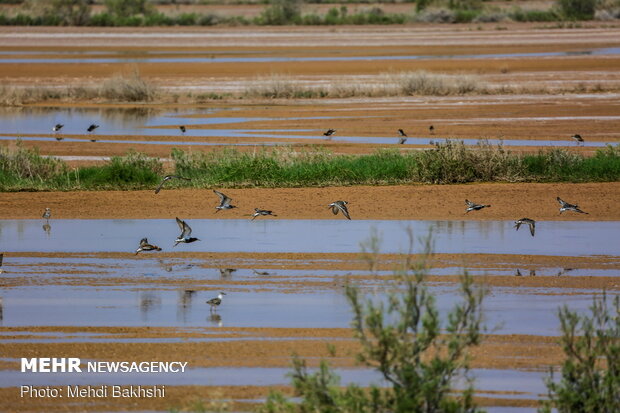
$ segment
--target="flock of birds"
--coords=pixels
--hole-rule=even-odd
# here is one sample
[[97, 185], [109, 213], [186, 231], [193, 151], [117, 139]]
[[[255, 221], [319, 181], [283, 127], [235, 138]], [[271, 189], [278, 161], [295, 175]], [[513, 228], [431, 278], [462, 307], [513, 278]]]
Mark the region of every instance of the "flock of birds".
[[[60, 130], [66, 125], [58, 123], [52, 128], [52, 130], [56, 135], [55, 137], [57, 141], [61, 141], [65, 138], [63, 136], [59, 134]], [[86, 130], [89, 134], [92, 134], [98, 127], [99, 129], [99, 125], [95, 124], [91, 124]], [[92, 138], [89, 140], [92, 142], [96, 142], [96, 139]]]

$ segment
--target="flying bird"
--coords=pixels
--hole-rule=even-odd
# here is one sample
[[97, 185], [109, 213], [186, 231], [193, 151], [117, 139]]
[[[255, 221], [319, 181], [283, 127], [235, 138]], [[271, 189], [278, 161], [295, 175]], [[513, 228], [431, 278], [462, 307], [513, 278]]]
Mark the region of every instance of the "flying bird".
[[180, 131], [184, 134], [186, 131], [186, 127], [184, 125], [180, 125], [179, 127]]
[[277, 215], [272, 213], [272, 211], [268, 210], [262, 210], [258, 208], [255, 208], [255, 212], [256, 213], [252, 214], [252, 219], [250, 220], [254, 220], [257, 216], [265, 216], [269, 215], [273, 216], [277, 216]]
[[218, 296], [207, 301], [205, 302], [210, 305], [210, 311], [212, 311], [221, 304], [222, 300], [224, 295], [227, 295], [223, 292], [220, 292]]
[[220, 211], [220, 210], [236, 208], [236, 206], [232, 205], [231, 204], [232, 199], [227, 196], [221, 192], [217, 191], [218, 190], [213, 190], [213, 191], [220, 199], [220, 204], [214, 208], [216, 208], [216, 213]]
[[407, 137], [407, 135], [404, 131], [403, 129], [398, 129], [399, 136], [402, 137]]
[[432, 136], [434, 133], [434, 131], [435, 129], [433, 125], [430, 125], [429, 128], [429, 132]]
[[176, 221], [178, 225], [181, 230], [180, 234], [175, 241], [174, 247], [180, 243], [191, 243], [199, 240], [200, 239], [191, 236], [192, 230], [190, 226], [184, 221], [176, 217]]
[[52, 129], [53, 132], [57, 132], [61, 130], [64, 126], [64, 124], [56, 124]]
[[560, 214], [565, 211], [573, 211], [584, 214], [588, 214], [588, 213], [581, 210], [577, 204], [571, 204], [562, 200], [560, 197], [556, 197], [557, 201], [559, 202], [561, 206], [559, 210]]
[[329, 128], [325, 133], [324, 131], [323, 135], [330, 139], [335, 133], [337, 131], [334, 129]]
[[334, 215], [337, 215], [340, 210], [344, 216], [348, 219], [351, 220], [347, 207], [348, 202], [346, 201], [336, 201], [328, 205], [328, 208], [332, 208], [331, 209]]
[[188, 181], [192, 180], [190, 179], [192, 178], [187, 178], [175, 175], [168, 175], [166, 176], [165, 176], [159, 185], [155, 190], [155, 194], [158, 194], [162, 188], [165, 182], [166, 182], [171, 179], [180, 179]]
[[467, 213], [474, 210], [478, 210], [482, 209], [486, 207], [491, 207], [491, 205], [477, 204], [465, 199], [465, 202], [467, 206], [466, 214]]
[[92, 124], [87, 128], [87, 132], [92, 133], [95, 129], [99, 128], [99, 125], [93, 124]]
[[515, 227], [517, 232], [522, 224], [527, 224], [529, 227], [531, 235], [534, 236], [535, 234], [535, 226], [536, 222], [534, 220], [527, 218], [523, 218], [516, 221], [515, 222]]
[[571, 138], [576, 140], [578, 146], [579, 144], [584, 142], [584, 140], [579, 134], [575, 134], [571, 136]]
[[407, 139], [407, 134], [402, 130], [404, 129], [398, 129], [399, 137], [399, 144], [403, 144], [405, 143]]
[[147, 238], [146, 237], [140, 240], [139, 248], [135, 251], [135, 255], [143, 251], [159, 251], [163, 250], [159, 247], [155, 245], [149, 243]]

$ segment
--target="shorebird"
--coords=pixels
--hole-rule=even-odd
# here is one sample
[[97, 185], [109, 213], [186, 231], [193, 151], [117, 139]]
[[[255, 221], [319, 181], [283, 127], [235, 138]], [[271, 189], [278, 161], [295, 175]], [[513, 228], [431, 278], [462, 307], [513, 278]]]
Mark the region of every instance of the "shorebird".
[[222, 278], [226, 278], [232, 275], [232, 273], [237, 271], [237, 269], [229, 268], [220, 268], [219, 271], [220, 271], [220, 275]]
[[190, 237], [192, 230], [186, 222], [176, 217], [176, 221], [179, 226], [181, 230], [181, 234], [177, 238], [175, 241], [174, 247], [180, 243], [190, 243], [200, 240], [194, 237]]
[[571, 136], [571, 138], [576, 140], [578, 146], [579, 144], [584, 142], [584, 140], [579, 134], [575, 134]]
[[346, 201], [336, 201], [328, 205], [328, 208], [332, 208], [331, 209], [334, 215], [337, 215], [338, 211], [341, 211], [344, 216], [348, 219], [351, 220], [348, 210], [346, 206], [349, 203]]
[[325, 136], [329, 139], [335, 134], [336, 130], [331, 128], [322, 134]]
[[527, 224], [529, 227], [531, 235], [534, 236], [535, 234], [535, 226], [536, 222], [534, 220], [527, 218], [522, 218], [516, 221], [515, 222], [515, 227], [517, 232], [522, 224]]
[[64, 126], [64, 124], [56, 124], [52, 129], [53, 132], [57, 132], [61, 130]]
[[556, 197], [557, 201], [559, 202], [561, 206], [559, 210], [560, 214], [565, 211], [573, 211], [584, 214], [588, 214], [588, 213], [581, 210], [577, 204], [571, 204], [562, 200], [560, 197]]
[[186, 127], [184, 125], [180, 125], [179, 127], [180, 131], [184, 134], [186, 131]]
[[142, 251], [159, 251], [163, 250], [159, 247], [155, 245], [148, 243], [148, 239], [146, 237], [140, 240], [139, 248], [136, 250], [135, 255]]
[[482, 209], [486, 207], [491, 207], [491, 205], [477, 204], [465, 199], [465, 202], [467, 206], [466, 214], [467, 213], [474, 210], [478, 210]]
[[429, 128], [429, 132], [432, 136], [434, 133], [434, 129], [435, 129], [433, 125], [430, 125]]
[[404, 131], [403, 129], [398, 129], [399, 136], [402, 137], [406, 137], [408, 136]]
[[43, 218], [49, 221], [49, 220], [51, 217], [51, 209], [46, 207], [44, 213], [42, 214], [42, 218]]
[[95, 142], [98, 140], [94, 139], [90, 139], [90, 142]]
[[[536, 270], [534, 269], [530, 269], [529, 272], [529, 276], [536, 276]], [[517, 269], [516, 272], [515, 276], [522, 276], [520, 269]]]
[[99, 128], [99, 125], [93, 124], [92, 124], [87, 128], [87, 132], [92, 133], [95, 129]]
[[220, 211], [220, 210], [236, 208], [236, 206], [232, 205], [231, 204], [232, 199], [227, 196], [221, 192], [217, 191], [218, 190], [213, 190], [214, 193], [220, 198], [220, 202], [219, 206], [216, 206], [216, 213]]
[[187, 178], [175, 175], [168, 175], [166, 176], [165, 176], [159, 185], [155, 190], [155, 194], [158, 194], [162, 188], [165, 182], [166, 182], [171, 179], [182, 179], [190, 182], [191, 178]]
[[226, 295], [224, 292], [220, 292], [218, 296], [209, 300], [205, 302], [210, 305], [210, 311], [212, 311], [221, 304], [223, 296]]
[[272, 213], [272, 211], [268, 210], [264, 210], [257, 208], [255, 208], [255, 212], [256, 213], [252, 214], [252, 219], [250, 220], [254, 220], [257, 216], [267, 216], [265, 215], [277, 216], [277, 215]]
[[254, 274], [264, 276], [271, 275], [271, 273], [267, 271], [258, 271], [254, 269], [253, 268], [253, 273], [256, 273]]

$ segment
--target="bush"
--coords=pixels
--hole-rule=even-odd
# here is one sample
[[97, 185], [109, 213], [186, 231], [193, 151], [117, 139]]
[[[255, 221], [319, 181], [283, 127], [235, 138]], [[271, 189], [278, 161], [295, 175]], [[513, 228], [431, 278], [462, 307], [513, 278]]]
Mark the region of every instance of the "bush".
[[594, 18], [597, 0], [557, 0], [557, 4], [562, 15], [568, 19], [579, 20], [590, 20]]
[[611, 413], [617, 412], [620, 405], [620, 295], [614, 298], [611, 312], [608, 307], [605, 293], [601, 299], [594, 299], [591, 309], [591, 316], [579, 314], [571, 311], [565, 306], [559, 310], [562, 333], [561, 344], [566, 357], [562, 367], [561, 380], [556, 382], [553, 378], [553, 370], [547, 381], [549, 400], [545, 402], [541, 412], [548, 413], [554, 410], [560, 413], [589, 412]]
[[140, 77], [139, 73], [136, 69], [131, 75], [127, 76], [118, 75], [104, 81], [101, 87], [100, 92], [101, 97], [112, 100], [131, 102], [135, 102], [142, 101], [147, 102], [152, 100], [156, 97], [157, 91], [156, 87]]
[[[469, 348], [479, 344], [482, 319], [481, 306], [485, 291], [473, 286], [472, 277], [465, 274], [461, 280], [461, 300], [446, 317], [447, 322], [442, 322], [434, 298], [424, 283], [427, 272], [426, 259], [430, 254], [430, 243], [427, 239], [424, 257], [419, 263], [411, 259], [413, 234], [410, 230], [410, 248], [395, 273], [396, 279], [384, 298], [365, 298], [358, 287], [347, 285], [346, 294], [353, 311], [352, 327], [356, 338], [363, 348], [356, 358], [362, 365], [377, 370], [388, 385], [385, 389], [372, 385], [367, 390], [354, 385], [342, 389], [336, 376], [326, 362], [322, 361], [319, 371], [313, 374], [309, 373], [303, 360], [293, 357], [292, 385], [300, 400], [298, 405], [287, 400], [278, 392], [271, 393], [261, 411], [270, 413], [283, 412], [478, 412], [472, 398], [473, 390], [471, 384], [459, 395], [453, 390], [456, 377], [467, 377], [468, 368], [467, 353]], [[372, 257], [378, 254], [378, 241], [376, 237], [368, 242], [370, 249], [369, 267], [373, 272], [377, 264]]]
[[269, 0], [268, 5], [258, 18], [257, 23], [268, 25], [282, 25], [294, 23], [300, 19], [301, 1], [299, 0]]
[[113, 157], [108, 164], [101, 166], [87, 167], [81, 168], [75, 172], [75, 178], [79, 185], [85, 188], [123, 188], [121, 189], [143, 188], [150, 185], [154, 185], [160, 180], [160, 176], [163, 172], [163, 167], [161, 163], [158, 159], [149, 157], [141, 153], [131, 151], [127, 155], [120, 157]]
[[57, 158], [49, 157], [44, 157], [40, 155], [37, 148], [31, 149], [23, 147], [22, 142], [18, 140], [16, 148], [12, 149], [5, 147], [0, 148], [0, 171], [4, 178], [32, 180], [42, 182], [52, 179], [59, 175], [64, 174], [67, 170], [66, 164]]

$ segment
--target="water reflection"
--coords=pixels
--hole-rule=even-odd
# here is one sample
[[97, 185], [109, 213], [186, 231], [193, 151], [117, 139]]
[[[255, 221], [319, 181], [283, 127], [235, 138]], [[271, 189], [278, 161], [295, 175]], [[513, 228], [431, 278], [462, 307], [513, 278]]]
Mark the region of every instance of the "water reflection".
[[45, 234], [49, 237], [51, 234], [51, 225], [48, 223], [42, 225], [42, 228]]
[[151, 313], [155, 310], [160, 308], [162, 303], [160, 295], [150, 292], [141, 292], [139, 299], [139, 306], [143, 321], [147, 321], [149, 317], [149, 313]]
[[221, 279], [222, 278], [223, 279], [231, 278], [230, 277], [233, 273], [237, 271], [237, 269], [229, 268], [220, 268], [219, 270]]

